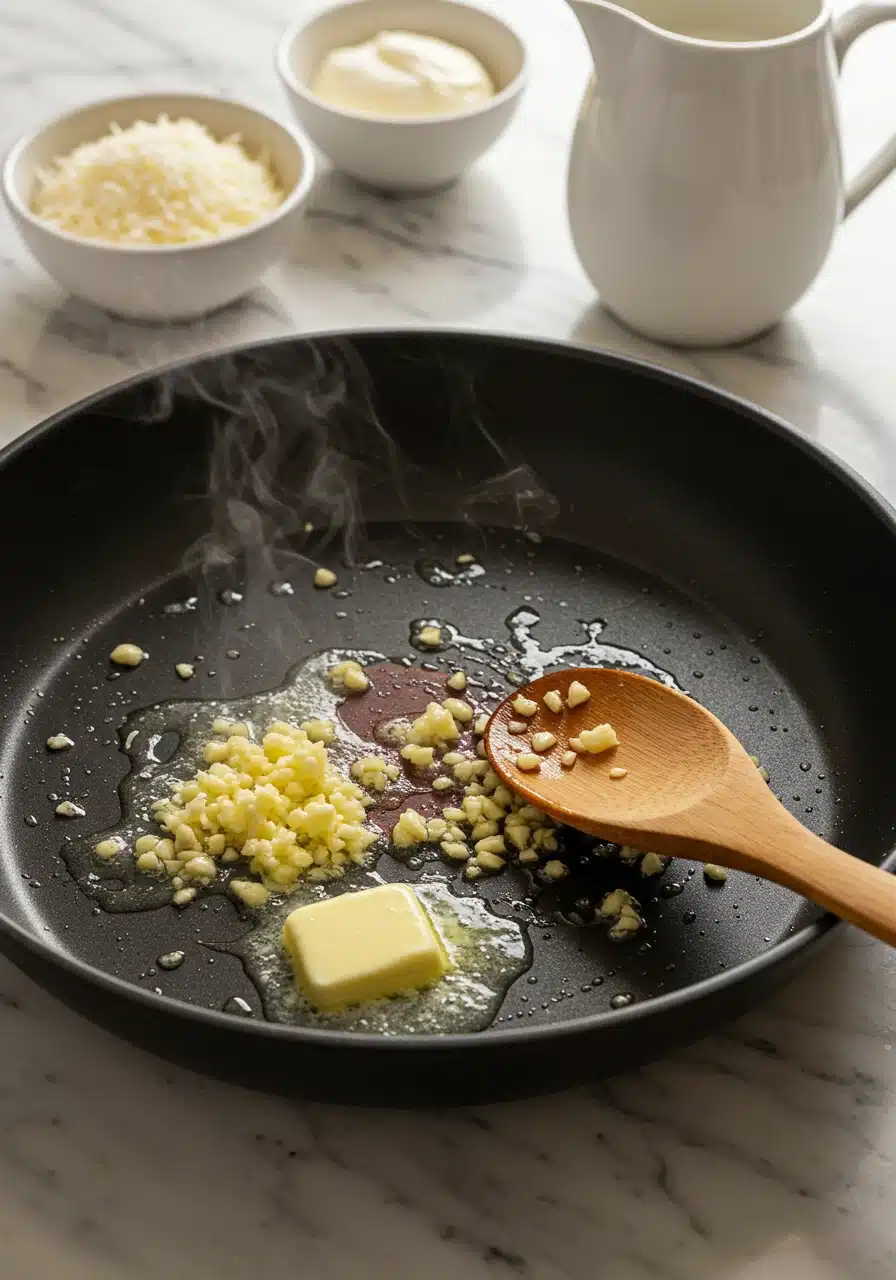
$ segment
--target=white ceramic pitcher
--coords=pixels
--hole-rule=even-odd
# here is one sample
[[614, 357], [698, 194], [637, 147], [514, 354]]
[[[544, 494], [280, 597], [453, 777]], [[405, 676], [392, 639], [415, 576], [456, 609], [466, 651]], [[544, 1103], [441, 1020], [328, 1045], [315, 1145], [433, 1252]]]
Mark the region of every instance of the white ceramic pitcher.
[[844, 189], [837, 101], [837, 75], [844, 56], [857, 37], [876, 24], [896, 19], [896, 4], [863, 4], [835, 20], [825, 0], [632, 0], [613, 4], [598, 0], [570, 0], [592, 50], [596, 70], [581, 108], [570, 161], [568, 192], [570, 225], [577, 252], [603, 303], [628, 325], [655, 340], [684, 345], [721, 345], [748, 339], [778, 321], [809, 287], [823, 264], [838, 224], [896, 167], [896, 137]]

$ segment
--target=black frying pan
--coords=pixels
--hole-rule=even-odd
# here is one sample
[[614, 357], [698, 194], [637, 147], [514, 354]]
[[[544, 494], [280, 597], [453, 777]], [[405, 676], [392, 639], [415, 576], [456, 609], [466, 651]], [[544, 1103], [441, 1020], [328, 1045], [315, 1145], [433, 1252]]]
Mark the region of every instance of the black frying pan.
[[[863, 484], [778, 422], [733, 399], [632, 361], [548, 344], [460, 335], [382, 334], [269, 343], [132, 383], [63, 414], [7, 448], [0, 465], [2, 712], [4, 725], [0, 945], [18, 964], [84, 1014], [154, 1051], [197, 1068], [275, 1090], [336, 1100], [393, 1103], [485, 1099], [554, 1090], [645, 1059], [742, 1009], [804, 961], [834, 923], [791, 893], [741, 875], [712, 890], [688, 864], [674, 863], [652, 887], [639, 886], [649, 932], [633, 944], [613, 944], [602, 927], [555, 916], [532, 932], [532, 968], [511, 987], [494, 1026], [470, 1036], [380, 1038], [304, 1030], [264, 1020], [258, 993], [226, 945], [247, 927], [220, 894], [179, 913], [170, 906], [136, 913], [107, 913], [68, 874], [62, 844], [115, 824], [120, 809], [116, 789], [129, 768], [117, 732], [129, 711], [164, 699], [252, 693], [281, 683], [291, 665], [314, 649], [355, 645], [421, 661], [409, 643], [409, 622], [436, 615], [466, 634], [510, 643], [505, 619], [523, 605], [541, 615], [536, 634], [544, 648], [582, 638], [581, 621], [602, 621], [601, 641], [640, 653], [711, 707], [768, 767], [776, 793], [811, 828], [874, 863], [885, 860], [895, 839], [891, 741], [896, 702], [888, 655], [896, 621], [896, 531], [891, 513]], [[498, 912], [511, 913], [527, 890], [525, 872], [510, 871], [481, 887]], [[138, 669], [111, 680], [107, 654], [122, 639], [139, 641], [152, 657]], [[348, 597], [313, 591], [306, 558], [338, 567]], [[474, 550], [488, 571], [473, 582], [439, 578], [458, 553]], [[75, 797], [87, 815], [67, 823], [52, 814], [57, 796]], [[198, 676], [184, 687], [173, 664], [201, 653]], [[159, 970], [155, 958], [180, 947], [188, 957], [178, 970]], [[43, 743], [62, 729], [77, 742], [57, 757]], [[593, 873], [620, 882], [620, 865], [604, 859]], [[194, 595], [196, 610], [174, 615], [164, 607]], [[296, 593], [273, 596], [268, 584], [288, 577]], [[386, 856], [379, 867], [388, 878], [408, 874]], [[448, 649], [435, 664], [454, 667], [460, 655]], [[218, 593], [230, 589], [244, 598], [225, 607]]]

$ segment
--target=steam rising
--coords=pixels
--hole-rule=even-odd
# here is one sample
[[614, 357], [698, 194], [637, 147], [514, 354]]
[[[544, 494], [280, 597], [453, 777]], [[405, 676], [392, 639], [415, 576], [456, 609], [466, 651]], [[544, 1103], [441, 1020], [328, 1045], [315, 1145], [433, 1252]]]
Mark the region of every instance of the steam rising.
[[[208, 528], [184, 554], [183, 569], [208, 575], [219, 567], [242, 562], [248, 583], [273, 576], [275, 551], [282, 571], [284, 557], [309, 564], [303, 551], [311, 524], [316, 552], [338, 541], [340, 556], [352, 565], [364, 554], [365, 524], [374, 519], [403, 522], [425, 542], [421, 524], [434, 519], [534, 528], [557, 516], [558, 503], [524, 459], [512, 456], [488, 426], [478, 404], [474, 377], [462, 363], [401, 358], [396, 380], [377, 386], [353, 342], [337, 337], [285, 346], [279, 343], [206, 359], [190, 368], [161, 375], [143, 389], [138, 416], [145, 423], [164, 423], [186, 401], [210, 407], [214, 423], [204, 493], [193, 495], [208, 507]], [[432, 386], [432, 413], [409, 437], [405, 430], [399, 447], [381, 403], [401, 394], [405, 369], [409, 381], [424, 379], [424, 396]], [[419, 386], [409, 393], [414, 404], [421, 398]]]

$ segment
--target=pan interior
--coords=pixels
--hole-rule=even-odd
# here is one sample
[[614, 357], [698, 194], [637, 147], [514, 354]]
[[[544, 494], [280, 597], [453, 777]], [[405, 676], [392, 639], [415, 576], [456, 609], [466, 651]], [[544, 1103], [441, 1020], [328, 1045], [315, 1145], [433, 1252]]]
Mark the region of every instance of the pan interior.
[[[240, 472], [239, 451], [221, 457], [232, 401], [159, 382], [121, 394], [34, 441], [0, 471], [7, 538], [25, 521], [35, 485], [49, 497], [50, 524], [0, 569], [9, 610], [5, 623], [2, 909], [45, 942], [133, 983], [197, 1005], [263, 1016], [259, 994], [236, 957], [220, 949], [247, 929], [228, 898], [212, 894], [186, 911], [104, 912], [71, 879], [59, 854], [65, 836], [109, 829], [119, 818], [118, 786], [128, 767], [117, 730], [134, 709], [182, 697], [241, 697], [280, 685], [297, 661], [328, 648], [365, 648], [419, 663], [426, 660], [410, 643], [413, 621], [436, 617], [469, 641], [488, 641], [485, 653], [461, 641], [431, 658], [436, 667], [490, 676], [489, 652], [519, 653], [521, 615], [529, 644], [569, 666], [589, 634], [666, 672], [720, 716], [769, 770], [774, 791], [809, 828], [877, 861], [892, 839], [894, 811], [881, 785], [857, 638], [830, 600], [837, 589], [859, 625], [883, 625], [892, 606], [861, 599], [848, 567], [850, 549], [866, 530], [863, 502], [783, 440], [727, 408], [614, 367], [537, 348], [489, 347], [487, 361], [474, 340], [369, 340], [316, 348], [318, 387], [330, 362], [340, 369], [340, 397], [382, 435], [359, 444], [352, 421], [314, 446], [318, 478], [310, 486], [308, 454], [278, 440], [273, 457], [255, 439], [252, 475]], [[784, 889], [733, 872], [724, 887], [707, 886], [699, 868], [680, 861], [650, 882], [606, 859], [540, 899], [537, 925], [524, 904], [533, 884], [527, 872], [511, 868], [475, 887], [497, 912], [525, 922], [532, 945], [532, 965], [510, 989], [491, 1031], [574, 1018], [681, 989], [762, 953], [815, 917], [814, 909]], [[568, 922], [575, 896], [622, 886], [643, 903], [649, 929], [633, 944], [611, 943], [603, 926]], [[250, 372], [264, 391], [277, 358], [272, 419], [284, 384], [307, 393], [308, 348], [251, 357]], [[745, 466], [719, 489], [708, 452], [724, 428], [730, 448], [749, 443]], [[775, 505], [788, 480], [803, 483], [791, 501], [825, 517], [824, 529], [810, 550], [799, 511]], [[377, 869], [387, 880], [443, 873], [471, 893], [454, 870], [432, 862], [413, 872], [384, 854]], [[125, 639], [142, 645], [150, 659], [132, 672], [112, 672], [107, 654]], [[317, 562], [337, 569], [339, 593], [316, 591], [310, 581]], [[58, 797], [77, 799], [86, 816], [66, 822], [53, 816]], [[70, 752], [48, 753], [44, 741], [62, 731], [76, 742]], [[456, 558], [471, 552], [484, 573], [457, 574]], [[173, 671], [178, 662], [197, 662], [197, 676], [185, 686]], [[180, 968], [160, 969], [158, 956], [184, 949]], [[314, 403], [304, 416], [317, 424], [330, 411]], [[167, 606], [195, 598], [196, 606], [174, 614]], [[363, 368], [364, 402], [352, 385]], [[596, 402], [612, 430], [593, 421]], [[840, 518], [837, 555], [829, 533]]]

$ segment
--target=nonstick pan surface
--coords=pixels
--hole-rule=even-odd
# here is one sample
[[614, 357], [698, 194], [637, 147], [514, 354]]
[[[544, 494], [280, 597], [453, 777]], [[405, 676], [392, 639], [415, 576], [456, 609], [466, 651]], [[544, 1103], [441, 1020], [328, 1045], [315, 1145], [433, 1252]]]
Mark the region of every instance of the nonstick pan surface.
[[[583, 872], [589, 892], [628, 886], [644, 905], [648, 930], [632, 944], [614, 944], [595, 922], [569, 923], [570, 896], [542, 899], [538, 925], [528, 924], [533, 963], [510, 989], [493, 1026], [472, 1035], [384, 1037], [302, 1029], [265, 1020], [260, 994], [227, 946], [248, 929], [227, 896], [212, 893], [186, 910], [107, 911], [69, 873], [66, 844], [114, 826], [120, 815], [118, 788], [130, 766], [118, 732], [132, 711], [171, 699], [245, 696], [281, 684], [294, 664], [323, 649], [356, 647], [492, 678], [489, 654], [507, 665], [520, 650], [520, 618], [538, 651], [577, 666], [588, 625], [610, 664], [643, 661], [667, 673], [720, 716], [769, 770], [773, 790], [807, 826], [873, 863], [887, 860], [896, 822], [890, 739], [896, 705], [888, 652], [896, 621], [896, 531], [890, 511], [860, 481], [781, 424], [733, 399], [627, 359], [537, 342], [458, 334], [384, 333], [287, 340], [230, 353], [138, 381], [75, 407], [10, 446], [0, 462], [3, 775], [0, 947], [28, 972], [90, 1018], [162, 1055], [219, 1075], [289, 1094], [392, 1105], [486, 1099], [551, 1091], [646, 1059], [743, 1009], [805, 959], [834, 923], [792, 893], [742, 874], [713, 889], [691, 865], [677, 861], [649, 885], [607, 858]], [[514, 868], [475, 887], [499, 914], [524, 917], [529, 873]], [[413, 622], [435, 617], [486, 650], [452, 646], [428, 659], [410, 644]], [[114, 673], [107, 655], [122, 640], [138, 642], [151, 657], [135, 671]], [[433, 873], [434, 863], [410, 872], [385, 854], [377, 868], [388, 880]], [[338, 591], [315, 591], [310, 582], [316, 563], [338, 570]], [[86, 816], [65, 821], [53, 815], [59, 797], [75, 799]], [[457, 574], [456, 555], [473, 552], [486, 572]], [[63, 731], [76, 743], [69, 752], [48, 753], [45, 739]], [[158, 956], [185, 950], [180, 968], [160, 969]], [[198, 674], [185, 685], [173, 668], [195, 660]]]

